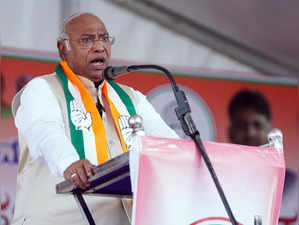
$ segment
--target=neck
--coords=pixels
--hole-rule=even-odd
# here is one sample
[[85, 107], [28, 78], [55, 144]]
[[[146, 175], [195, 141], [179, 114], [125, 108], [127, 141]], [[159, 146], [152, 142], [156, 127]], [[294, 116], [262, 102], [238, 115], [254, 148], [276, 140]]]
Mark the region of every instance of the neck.
[[95, 88], [96, 87], [97, 90], [99, 86], [103, 83], [103, 78], [102, 80], [95, 82], [94, 83]]
[[94, 82], [85, 77], [78, 75], [77, 75], [80, 80], [87, 90], [92, 97], [95, 102], [97, 101], [97, 88], [94, 83]]

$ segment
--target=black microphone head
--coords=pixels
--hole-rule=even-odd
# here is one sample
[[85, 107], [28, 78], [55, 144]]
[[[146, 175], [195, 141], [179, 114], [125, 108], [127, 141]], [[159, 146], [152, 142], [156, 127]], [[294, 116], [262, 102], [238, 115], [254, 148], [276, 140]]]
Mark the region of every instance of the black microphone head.
[[113, 80], [112, 73], [113, 67], [111, 66], [109, 66], [105, 68], [102, 74], [104, 79], [109, 80]]
[[103, 74], [104, 79], [109, 80], [114, 80], [117, 76], [130, 72], [128, 66], [123, 66], [115, 67], [109, 66], [104, 69]]

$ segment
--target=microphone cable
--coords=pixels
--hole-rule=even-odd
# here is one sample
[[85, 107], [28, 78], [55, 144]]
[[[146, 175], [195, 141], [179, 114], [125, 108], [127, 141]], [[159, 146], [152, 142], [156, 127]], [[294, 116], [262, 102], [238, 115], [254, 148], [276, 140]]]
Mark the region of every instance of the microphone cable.
[[[200, 137], [200, 134], [195, 125], [191, 116], [191, 109], [188, 102], [184, 92], [180, 90], [175, 81], [170, 71], [165, 68], [161, 66], [155, 65], [132, 65], [127, 67], [125, 72], [132, 72], [137, 70], [148, 69], [156, 69], [163, 72], [167, 76], [170, 81], [173, 91], [175, 97], [177, 102], [177, 106], [175, 110], [177, 117], [181, 124], [182, 128], [186, 135], [191, 137], [195, 143], [199, 151], [202, 156], [211, 176], [216, 187], [218, 193], [224, 206], [232, 225], [238, 225], [238, 224], [234, 216], [230, 206], [224, 193], [223, 189], [221, 185], [214, 169], [207, 153]], [[112, 75], [113, 78], [107, 78], [111, 80], [115, 78], [119, 75], [121, 75], [121, 72]], [[111, 67], [108, 68], [111, 69]]]

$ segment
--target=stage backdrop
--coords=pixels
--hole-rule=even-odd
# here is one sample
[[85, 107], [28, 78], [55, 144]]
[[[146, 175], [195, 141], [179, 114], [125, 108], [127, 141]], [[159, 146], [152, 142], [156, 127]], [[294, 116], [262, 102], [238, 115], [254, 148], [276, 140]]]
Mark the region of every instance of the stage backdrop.
[[[284, 142], [286, 163], [288, 168], [296, 169], [298, 154], [296, 144], [296, 119], [297, 89], [295, 81], [286, 81], [272, 80], [264, 76], [254, 75], [249, 76], [225, 72], [197, 70], [190, 73], [188, 68], [183, 72], [173, 71], [177, 83], [185, 90], [191, 105], [193, 118], [202, 135], [203, 139], [220, 142], [228, 142], [228, 117], [227, 110], [229, 101], [234, 93], [243, 88], [251, 88], [256, 89], [263, 93], [271, 103], [273, 114], [273, 127], [281, 129], [284, 135]], [[2, 64], [4, 79], [3, 95], [2, 114], [0, 130], [0, 170], [1, 180], [0, 187], [1, 219], [6, 225], [6, 220], [12, 213], [14, 198], [16, 178], [16, 172], [18, 157], [17, 133], [12, 117], [8, 108], [16, 91], [16, 83], [20, 83], [19, 77], [29, 77], [23, 75], [27, 74], [35, 76], [53, 72], [57, 63], [57, 58], [46, 58], [41, 55], [38, 58], [26, 57], [18, 55], [7, 55], [3, 59]], [[138, 72], [118, 78], [118, 82], [129, 85], [147, 95], [149, 99], [165, 119], [170, 126], [177, 130], [180, 135], [183, 136], [177, 123], [174, 115], [173, 108], [175, 107], [174, 98], [169, 88], [169, 82], [166, 76], [154, 71], [148, 72]]]

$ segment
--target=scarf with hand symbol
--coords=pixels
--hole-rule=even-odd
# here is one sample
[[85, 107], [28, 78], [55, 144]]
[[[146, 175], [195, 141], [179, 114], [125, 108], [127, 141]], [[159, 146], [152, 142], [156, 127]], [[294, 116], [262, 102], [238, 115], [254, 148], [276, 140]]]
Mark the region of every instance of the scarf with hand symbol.
[[[107, 142], [105, 128], [101, 117], [91, 96], [80, 80], [69, 67], [65, 61], [61, 61], [59, 65], [57, 66], [55, 71], [61, 82], [63, 87], [65, 96], [68, 113], [68, 117], [70, 128], [71, 141], [81, 159], [87, 159], [91, 161], [91, 163], [98, 165], [108, 160], [109, 159]], [[124, 137], [123, 128], [128, 126], [123, 123], [127, 123], [127, 119], [131, 115], [135, 115], [136, 113], [133, 103], [127, 93], [117, 84], [113, 81], [104, 81], [102, 89], [102, 94], [106, 99], [109, 105], [120, 142], [124, 152], [128, 151], [129, 146], [125, 143]]]

